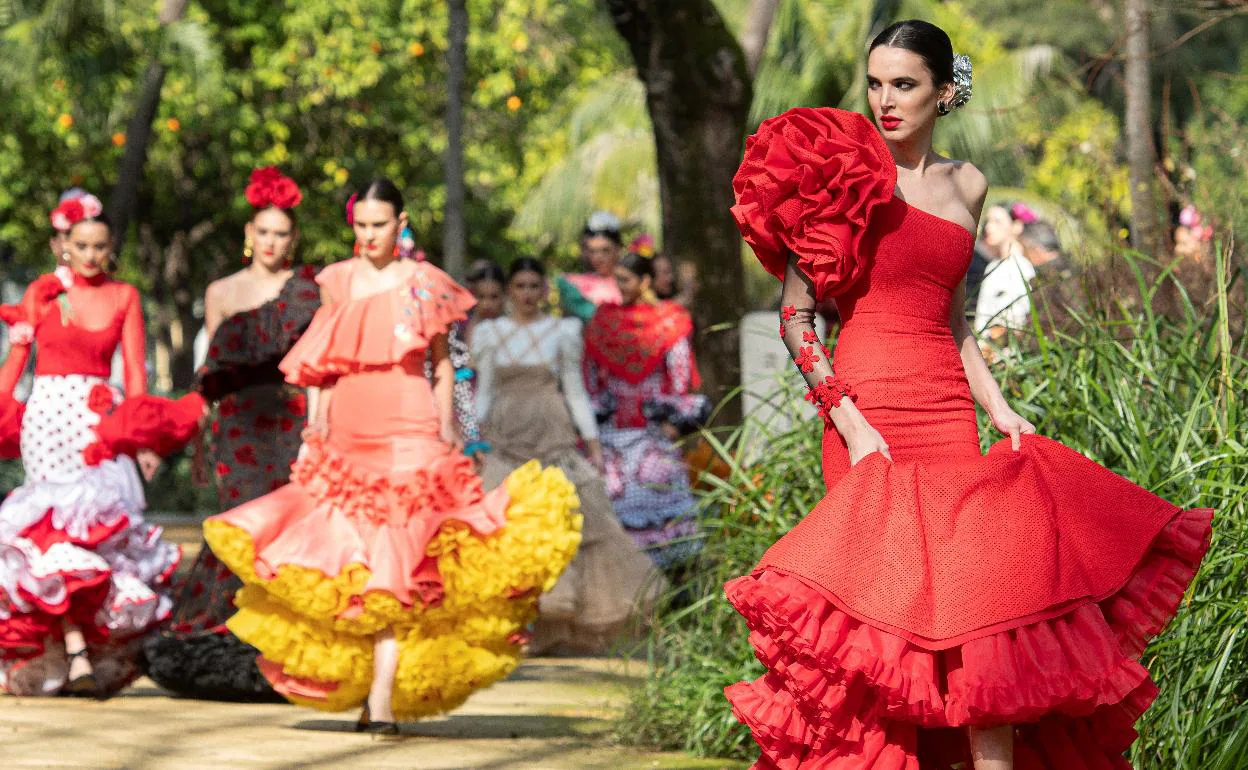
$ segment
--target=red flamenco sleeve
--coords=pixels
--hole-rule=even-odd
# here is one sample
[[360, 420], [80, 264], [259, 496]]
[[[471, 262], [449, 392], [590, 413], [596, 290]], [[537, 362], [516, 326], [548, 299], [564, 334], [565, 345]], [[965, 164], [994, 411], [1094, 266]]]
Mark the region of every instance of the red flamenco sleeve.
[[142, 314], [140, 297], [137, 290], [127, 286], [124, 294], [125, 310], [122, 329], [121, 346], [123, 360], [125, 392], [127, 397], [133, 397], [145, 394], [147, 390], [146, 367], [146, 347], [144, 321]]
[[[89, 402], [96, 408], [108, 409], [102, 416], [95, 429], [98, 441], [84, 449], [84, 459], [88, 465], [96, 465], [102, 460], [122, 455], [133, 456], [145, 448], [165, 457], [178, 451], [197, 435], [201, 419], [207, 408], [203, 397], [196, 391], [176, 400], [147, 395], [128, 398], [111, 409], [107, 407], [109, 395], [101, 391], [98, 398], [94, 392]], [[97, 388], [108, 389], [102, 383]]]
[[858, 249], [874, 207], [893, 199], [897, 169], [885, 142], [873, 125], [860, 114], [829, 108], [797, 108], [763, 122], [756, 134], [747, 139], [744, 159], [733, 181], [737, 204], [731, 209], [743, 237], [770, 274], [783, 279], [789, 252], [798, 256], [798, 266], [812, 281], [816, 299], [838, 296], [852, 286], [865, 267]]
[[810, 388], [806, 397], [816, 408], [825, 421], [830, 420], [830, 410], [840, 406], [844, 397], [856, 400], [855, 395], [849, 386], [835, 377], [831, 364], [831, 352], [819, 339], [814, 322], [816, 302], [814, 284], [810, 276], [798, 268], [798, 258], [790, 257], [784, 276], [780, 330], [781, 337]]

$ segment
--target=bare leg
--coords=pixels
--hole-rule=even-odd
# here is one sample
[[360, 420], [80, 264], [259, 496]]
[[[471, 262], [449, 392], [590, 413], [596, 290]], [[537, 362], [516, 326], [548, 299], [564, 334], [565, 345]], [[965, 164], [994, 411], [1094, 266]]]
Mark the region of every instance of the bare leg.
[[370, 717], [373, 721], [390, 722], [395, 721], [392, 706], [393, 687], [398, 665], [398, 652], [397, 641], [392, 629], [387, 628], [375, 634], [373, 679], [368, 698]]
[[1009, 725], [991, 728], [969, 728], [971, 750], [974, 764], [974, 770], [1013, 770], [1013, 727]]
[[[81, 630], [67, 620], [63, 622], [64, 642], [67, 655], [71, 656], [85, 650], [85, 639]], [[71, 680], [92, 674], [93, 670], [90, 662], [86, 654], [70, 658], [68, 678]]]

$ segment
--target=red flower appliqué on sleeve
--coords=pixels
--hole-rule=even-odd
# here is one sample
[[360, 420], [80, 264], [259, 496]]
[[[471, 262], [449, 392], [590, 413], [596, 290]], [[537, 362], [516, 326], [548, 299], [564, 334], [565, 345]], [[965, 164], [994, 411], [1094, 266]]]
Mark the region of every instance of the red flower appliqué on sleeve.
[[796, 314], [796, 308], [792, 305], [787, 305], [782, 307], [780, 312], [781, 314], [782, 321], [786, 322], [792, 319]]
[[803, 342], [810, 344], [814, 344], [819, 342], [818, 336], [814, 331], [810, 330], [805, 330], [803, 333]]
[[799, 354], [795, 359], [795, 364], [800, 368], [803, 373], [809, 373], [813, 370], [814, 364], [821, 360], [814, 352], [813, 347], [802, 347]]
[[786, 326], [782, 321], [779, 327], [779, 334], [782, 339], [786, 336]]
[[856, 396], [848, 385], [833, 376], [826, 376], [824, 380], [810, 389], [805, 398], [814, 405], [821, 416], [826, 420], [830, 419], [830, 410], [840, 406], [845, 396], [856, 401]]

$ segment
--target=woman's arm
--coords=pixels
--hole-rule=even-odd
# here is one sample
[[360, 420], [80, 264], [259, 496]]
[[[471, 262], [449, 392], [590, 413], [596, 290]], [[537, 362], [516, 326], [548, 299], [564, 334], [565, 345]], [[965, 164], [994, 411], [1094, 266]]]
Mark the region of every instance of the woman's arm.
[[[332, 396], [332, 384], [324, 384], [317, 386], [311, 386], [307, 388], [309, 427], [319, 432], [324, 436], [328, 435], [329, 426], [328, 419], [329, 407]], [[322, 307], [334, 304], [331, 296], [325, 286], [321, 286], [320, 292]]]
[[575, 427], [586, 444], [591, 462], [601, 471], [605, 464], [597, 423], [584, 379], [584, 348], [582, 323], [577, 319], [566, 319], [558, 323], [558, 360], [556, 364], [562, 392]]
[[121, 344], [124, 368], [125, 396], [129, 398], [145, 394], [147, 390], [146, 367], [146, 346], [144, 322], [141, 307], [141, 302], [138, 291], [132, 287], [125, 286], [126, 306], [122, 329]]
[[782, 339], [811, 389], [808, 399], [813, 400], [846, 441], [851, 464], [855, 464], [864, 457], [876, 451], [891, 459], [887, 445], [883, 438], [868, 422], [849, 397], [842, 397], [843, 389], [839, 387], [826, 352], [818, 337], [814, 322], [816, 301], [813, 281], [797, 267], [797, 256], [790, 255], [786, 269], [782, 294]]
[[494, 362], [497, 349], [497, 343], [494, 324], [486, 320], [474, 328], [471, 335], [470, 356], [475, 368], [476, 374], [475, 412], [478, 420], [483, 424], [487, 419], [493, 398], [494, 382]]
[[[983, 356], [978, 342], [965, 318], [966, 287], [964, 278], [954, 291], [949, 313], [950, 328], [960, 355], [973, 398], [990, 416], [998, 430], [1010, 436], [1013, 449], [1018, 450], [1020, 446], [1020, 434], [1035, 433], [1035, 427], [1016, 413], [1009, 407]], [[962, 166], [955, 181], [960, 195], [977, 224], [985, 202], [988, 188], [987, 180], [980, 171], [969, 163]], [[984, 297], [981, 283], [981, 305]], [[990, 276], [984, 276], [986, 284]]]
[[444, 333], [436, 336], [431, 343], [430, 348], [433, 372], [433, 394], [436, 407], [438, 411], [441, 437], [444, 443], [456, 448], [463, 448], [455, 426], [453, 402], [454, 368], [449, 356], [448, 336]]

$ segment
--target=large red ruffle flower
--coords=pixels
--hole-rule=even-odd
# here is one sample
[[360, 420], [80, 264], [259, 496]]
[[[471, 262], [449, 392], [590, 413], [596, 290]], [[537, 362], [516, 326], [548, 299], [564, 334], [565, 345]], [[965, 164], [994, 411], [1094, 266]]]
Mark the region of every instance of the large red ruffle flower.
[[245, 194], [248, 201], [255, 209], [274, 207], [281, 209], [290, 209], [298, 206], [302, 199], [302, 192], [296, 183], [273, 166], [253, 170]]
[[742, 235], [769, 273], [783, 279], [788, 251], [797, 255], [799, 267], [813, 279], [817, 296], [821, 299], [841, 294], [853, 284], [865, 267], [859, 248], [873, 208], [893, 199], [897, 169], [883, 138], [863, 115], [832, 108], [796, 108], [768, 120], [747, 141], [744, 159], [733, 181], [737, 204], [731, 209]]

